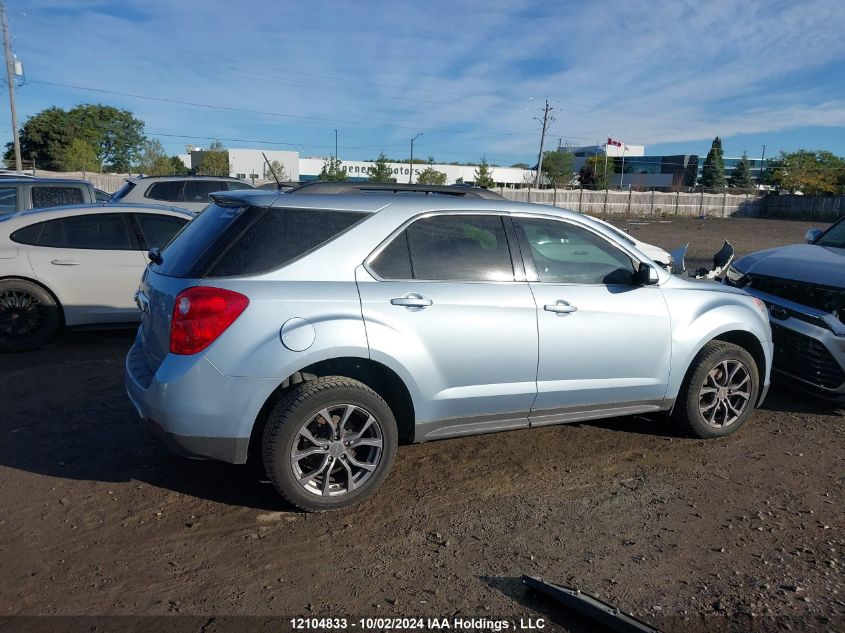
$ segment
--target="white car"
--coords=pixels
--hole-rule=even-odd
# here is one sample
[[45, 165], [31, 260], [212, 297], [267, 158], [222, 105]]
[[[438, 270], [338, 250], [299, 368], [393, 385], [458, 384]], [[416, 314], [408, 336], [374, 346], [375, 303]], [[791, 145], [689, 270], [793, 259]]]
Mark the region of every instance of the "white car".
[[193, 216], [187, 212], [166, 205], [91, 204], [31, 210], [0, 218], [0, 351], [16, 351], [36, 348], [50, 340], [61, 327], [125, 324], [139, 322], [141, 314], [134, 302], [134, 294], [147, 263], [148, 249], [163, 247]]
[[612, 231], [621, 239], [632, 245], [641, 252], [670, 272], [673, 272], [673, 256], [668, 252], [657, 246], [640, 241], [635, 238], [621, 229], [601, 219], [591, 216], [587, 216], [592, 220], [603, 225]]

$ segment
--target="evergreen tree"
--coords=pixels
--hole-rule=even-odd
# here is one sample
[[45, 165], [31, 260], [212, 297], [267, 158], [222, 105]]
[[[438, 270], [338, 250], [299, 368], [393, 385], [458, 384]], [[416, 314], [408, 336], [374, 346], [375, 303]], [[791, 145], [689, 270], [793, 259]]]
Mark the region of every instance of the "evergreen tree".
[[725, 179], [722, 146], [720, 138], [717, 136], [713, 141], [704, 163], [700, 183], [703, 188], [720, 190], [724, 188], [726, 183]]
[[325, 160], [319, 176], [319, 180], [324, 181], [342, 181], [346, 179], [346, 173], [344, 169], [342, 169], [342, 160], [331, 157]]
[[374, 163], [374, 167], [370, 168], [369, 182], [390, 183], [395, 183], [396, 179], [392, 176], [392, 171], [388, 164], [388, 159], [382, 150]]
[[492, 177], [490, 166], [486, 160], [486, 156], [482, 156], [482, 160], [474, 174], [475, 178], [475, 185], [479, 187], [490, 188], [495, 186], [495, 182]]
[[429, 166], [418, 175], [418, 184], [433, 185], [446, 185], [446, 174], [442, 172], [436, 171], [433, 167]]
[[729, 186], [733, 188], [744, 189], [748, 189], [753, 188], [751, 171], [749, 162], [746, 153], [744, 153], [741, 159], [734, 169], [729, 180]]

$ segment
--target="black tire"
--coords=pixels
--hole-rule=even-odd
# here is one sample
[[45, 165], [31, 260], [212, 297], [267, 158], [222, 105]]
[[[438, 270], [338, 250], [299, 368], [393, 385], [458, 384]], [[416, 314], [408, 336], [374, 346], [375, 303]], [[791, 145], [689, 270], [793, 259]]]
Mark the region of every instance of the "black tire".
[[[291, 387], [270, 412], [264, 430], [262, 441], [262, 456], [267, 475], [281, 496], [300, 509], [315, 512], [334, 510], [355, 505], [375, 492], [383, 483], [392, 465], [398, 447], [398, 434], [395, 419], [388, 405], [377, 393], [358, 381], [343, 377], [331, 376], [311, 380]], [[339, 432], [341, 414], [334, 414], [351, 408], [351, 413], [347, 413], [349, 427]], [[295, 463], [294, 448], [299, 453], [316, 451]], [[320, 444], [312, 442], [300, 432], [304, 427]], [[363, 446], [348, 446], [347, 441], [366, 442]], [[326, 425], [324, 409], [333, 421]], [[355, 466], [361, 463], [373, 469], [369, 470]], [[323, 469], [322, 474], [316, 472], [321, 464]], [[328, 486], [327, 493], [323, 491], [324, 484]], [[361, 476], [358, 484], [353, 478]], [[311, 477], [305, 484], [300, 481]]]
[[[744, 349], [734, 344], [722, 341], [711, 341], [702, 348], [689, 367], [672, 414], [673, 420], [691, 436], [706, 439], [723, 437], [735, 432], [745, 423], [755, 408], [759, 392], [759, 373], [753, 357]], [[736, 370], [735, 378], [731, 380], [730, 375], [737, 366], [742, 367]], [[719, 385], [724, 380], [724, 387]]]
[[11, 278], [0, 280], [0, 352], [16, 352], [36, 349], [41, 347], [53, 338], [62, 323], [61, 311], [54, 297], [39, 285], [22, 279]]

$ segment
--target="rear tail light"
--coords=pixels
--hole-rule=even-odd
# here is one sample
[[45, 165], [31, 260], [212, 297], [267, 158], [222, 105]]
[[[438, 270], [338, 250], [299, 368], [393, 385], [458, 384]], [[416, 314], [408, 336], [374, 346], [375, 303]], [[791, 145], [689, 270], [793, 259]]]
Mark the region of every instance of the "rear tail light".
[[236, 320], [249, 304], [249, 298], [239, 293], [224, 289], [209, 287], [193, 287], [180, 293], [175, 300], [171, 325], [170, 348], [171, 353], [185, 355], [198, 353], [210, 345]]

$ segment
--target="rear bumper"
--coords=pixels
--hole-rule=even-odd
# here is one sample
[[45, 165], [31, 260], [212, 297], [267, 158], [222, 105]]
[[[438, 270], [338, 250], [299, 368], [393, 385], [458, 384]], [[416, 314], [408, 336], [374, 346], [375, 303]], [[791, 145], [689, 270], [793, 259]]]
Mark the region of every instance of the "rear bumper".
[[138, 336], [126, 359], [125, 370], [125, 388], [140, 417], [147, 422], [174, 452], [191, 458], [212, 459], [238, 464], [246, 462], [252, 429], [261, 407], [275, 388], [275, 382], [263, 379], [230, 377], [221, 373], [201, 354], [189, 356], [168, 355], [155, 373], [151, 372], [145, 359], [142, 344]]

